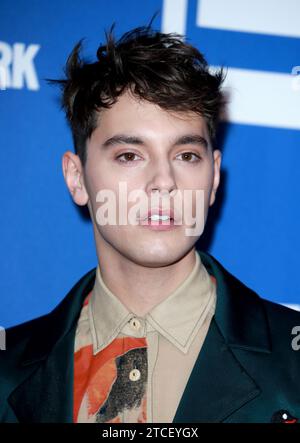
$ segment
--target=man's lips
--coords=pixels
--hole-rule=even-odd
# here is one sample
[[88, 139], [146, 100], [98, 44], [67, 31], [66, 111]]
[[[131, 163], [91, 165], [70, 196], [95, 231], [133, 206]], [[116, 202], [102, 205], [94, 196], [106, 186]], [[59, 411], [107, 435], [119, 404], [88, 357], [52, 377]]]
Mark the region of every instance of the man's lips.
[[[160, 226], [164, 225], [166, 226], [170, 226], [174, 225], [174, 211], [171, 209], [165, 209], [160, 208], [156, 209], [153, 209], [149, 210], [147, 214], [140, 218], [140, 221], [142, 225], [155, 226]], [[157, 220], [149, 218], [155, 216], [166, 216], [169, 218], [165, 220], [159, 219]]]

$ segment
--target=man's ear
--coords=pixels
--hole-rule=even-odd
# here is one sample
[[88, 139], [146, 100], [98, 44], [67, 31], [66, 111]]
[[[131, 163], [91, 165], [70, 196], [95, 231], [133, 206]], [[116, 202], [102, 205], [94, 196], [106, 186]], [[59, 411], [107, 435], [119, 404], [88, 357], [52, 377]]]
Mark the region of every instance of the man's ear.
[[214, 163], [214, 170], [213, 185], [210, 198], [210, 201], [209, 205], [212, 206], [215, 201], [216, 195], [217, 190], [220, 182], [220, 171], [221, 165], [222, 155], [220, 150], [215, 150], [213, 151]]
[[64, 178], [67, 186], [72, 196], [74, 202], [78, 205], [83, 206], [87, 204], [89, 199], [87, 191], [84, 183], [83, 174], [83, 167], [79, 156], [70, 151], [64, 153], [62, 160], [62, 166]]

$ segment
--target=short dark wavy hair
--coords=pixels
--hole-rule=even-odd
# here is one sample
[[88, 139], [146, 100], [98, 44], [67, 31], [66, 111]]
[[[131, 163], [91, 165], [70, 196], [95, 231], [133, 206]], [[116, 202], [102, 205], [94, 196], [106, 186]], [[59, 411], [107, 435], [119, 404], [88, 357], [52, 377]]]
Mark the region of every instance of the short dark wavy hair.
[[128, 90], [139, 98], [158, 105], [165, 110], [174, 111], [193, 111], [205, 118], [211, 139], [214, 140], [218, 121], [225, 102], [221, 87], [224, 77], [223, 68], [214, 74], [210, 73], [208, 65], [203, 55], [193, 46], [183, 41], [182, 36], [175, 33], [163, 33], [153, 30], [150, 25], [131, 30], [116, 41], [113, 32], [114, 25], [106, 35], [106, 43], [100, 46], [97, 51], [97, 61], [90, 63], [81, 59], [82, 40], [75, 46], [68, 58], [65, 69], [66, 79], [50, 81], [59, 84], [62, 90], [62, 105], [72, 132], [75, 150], [84, 165], [86, 160], [86, 142], [90, 137], [97, 125], [98, 114], [101, 109], [111, 107], [122, 93]]

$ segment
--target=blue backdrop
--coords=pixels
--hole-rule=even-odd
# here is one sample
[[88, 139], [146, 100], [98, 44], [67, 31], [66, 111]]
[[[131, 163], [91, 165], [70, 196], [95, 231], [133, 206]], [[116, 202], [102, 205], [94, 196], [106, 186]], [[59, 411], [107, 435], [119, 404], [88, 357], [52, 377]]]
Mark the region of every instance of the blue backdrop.
[[[210, 223], [200, 245], [211, 253], [231, 272], [266, 298], [285, 304], [300, 305], [298, 283], [300, 239], [298, 234], [300, 213], [299, 202], [300, 191], [298, 166], [300, 162], [300, 2], [280, 0], [253, 1], [187, 0], [90, 0], [86, 2], [78, 0], [1, 0], [0, 29], [0, 178], [1, 217], [0, 222], [1, 250], [1, 286], [0, 325], [7, 327], [46, 313], [55, 306], [82, 275], [97, 264], [91, 223], [83, 218], [73, 203], [65, 186], [61, 169], [61, 158], [64, 151], [72, 147], [71, 137], [58, 102], [58, 91], [47, 85], [45, 78], [60, 78], [67, 55], [78, 40], [85, 36], [85, 53], [92, 58], [105, 32], [115, 20], [117, 36], [135, 26], [147, 24], [154, 13], [160, 11], [153, 24], [159, 29], [186, 33], [188, 39], [202, 51], [210, 64], [228, 66], [227, 88], [232, 100], [228, 116], [219, 140], [223, 153], [223, 183], [217, 203], [209, 218]], [[284, 20], [283, 10], [290, 15]], [[243, 3], [242, 11], [237, 3]]]

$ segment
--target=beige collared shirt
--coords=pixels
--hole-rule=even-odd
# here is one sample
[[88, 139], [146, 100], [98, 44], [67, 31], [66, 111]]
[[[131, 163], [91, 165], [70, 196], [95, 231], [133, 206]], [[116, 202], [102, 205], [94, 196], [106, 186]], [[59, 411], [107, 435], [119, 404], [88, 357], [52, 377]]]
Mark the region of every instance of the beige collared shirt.
[[[130, 337], [140, 340], [144, 356], [135, 361], [136, 365], [129, 373], [129, 380], [126, 384], [126, 389], [136, 389], [137, 383], [144, 371], [144, 382], [145, 392], [144, 399], [146, 414], [144, 414], [145, 421], [149, 423], [168, 423], [172, 422], [189, 377], [205, 338], [216, 306], [216, 289], [214, 280], [209, 275], [201, 260], [199, 253], [195, 250], [196, 258], [195, 266], [192, 271], [176, 290], [143, 317], [139, 317], [128, 310], [104, 283], [99, 266], [97, 267], [95, 284], [88, 303], [83, 308], [77, 326], [75, 345], [75, 353], [79, 358], [75, 362], [81, 358], [81, 364], [83, 369], [82, 356], [79, 351], [90, 346], [90, 353], [89, 358], [101, 358], [104, 352], [121, 338]], [[142, 421], [137, 415], [141, 413], [139, 409], [125, 407], [123, 411], [119, 413], [119, 421], [124, 423]], [[95, 421], [94, 416], [88, 414], [88, 401], [85, 396], [78, 408], [77, 422]], [[78, 398], [76, 380], [80, 380], [81, 386], [88, 386], [89, 380], [82, 380], [85, 374], [81, 368], [80, 378], [75, 378], [75, 397]], [[146, 361], [142, 369], [137, 366], [144, 361], [140, 359], [145, 357]], [[93, 390], [97, 384], [94, 380]]]

